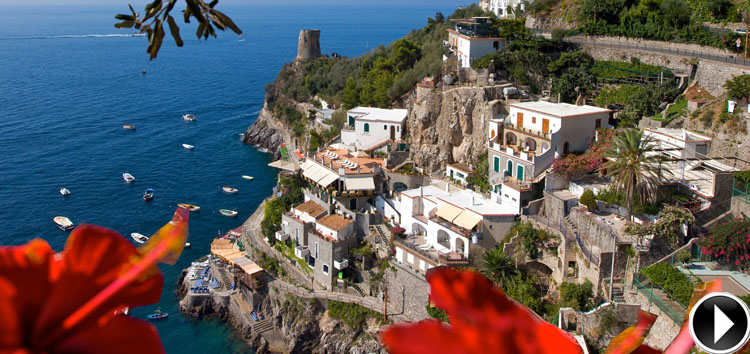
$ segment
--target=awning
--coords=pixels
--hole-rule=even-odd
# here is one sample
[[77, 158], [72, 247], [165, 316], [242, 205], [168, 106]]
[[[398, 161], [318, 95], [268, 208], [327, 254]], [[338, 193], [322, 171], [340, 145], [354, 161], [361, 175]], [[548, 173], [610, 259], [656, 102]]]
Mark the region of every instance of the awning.
[[473, 213], [467, 211], [463, 211], [460, 215], [457, 216], [453, 223], [465, 229], [470, 230], [474, 228], [479, 222], [483, 219]]
[[453, 222], [453, 221], [457, 216], [463, 212], [463, 210], [450, 204], [447, 203], [437, 211], [437, 216], [438, 216], [448, 221]]
[[349, 178], [345, 179], [345, 189], [349, 191], [356, 191], [375, 190], [375, 186], [374, 181], [372, 177], [368, 177], [364, 178]]
[[289, 161], [282, 160], [278, 160], [268, 164], [269, 167], [271, 167], [287, 171], [294, 172], [298, 169], [293, 162]]
[[317, 182], [319, 185], [325, 188], [326, 187], [338, 179], [339, 176], [333, 172], [327, 171], [327, 174], [318, 181]]
[[317, 180], [316, 176], [322, 172], [323, 169], [324, 168], [314, 163], [308, 161], [309, 163], [308, 165], [306, 161], [307, 167], [303, 169], [303, 176], [304, 176], [314, 181], [318, 181]]
[[263, 270], [261, 267], [254, 263], [252, 263], [247, 265], [243, 265], [241, 268], [246, 274], [251, 275], [262, 272]]

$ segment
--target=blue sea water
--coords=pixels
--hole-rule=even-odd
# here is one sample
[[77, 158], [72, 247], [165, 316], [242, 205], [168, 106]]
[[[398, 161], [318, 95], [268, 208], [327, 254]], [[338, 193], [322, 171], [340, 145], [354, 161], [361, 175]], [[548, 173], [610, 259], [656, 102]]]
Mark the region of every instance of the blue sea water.
[[[195, 259], [208, 253], [213, 236], [241, 225], [273, 187], [277, 172], [267, 166], [270, 157], [241, 142], [240, 135], [255, 119], [262, 106], [265, 84], [274, 80], [283, 63], [295, 58], [298, 30], [305, 28], [320, 28], [322, 52], [354, 56], [397, 39], [413, 29], [421, 27], [437, 10], [447, 14], [457, 5], [453, 1], [427, 2], [348, 3], [335, 1], [322, 4], [303, 2], [223, 3], [220, 7], [246, 32], [241, 38], [226, 32], [204, 43], [194, 37], [195, 25], [183, 25], [184, 48], [176, 48], [168, 35], [157, 60], [149, 62], [146, 53], [147, 39], [113, 27], [115, 13], [127, 11], [126, 2], [79, 6], [25, 6], [0, 4], [0, 218], [0, 245], [21, 244], [37, 236], [46, 239], [56, 251], [62, 249], [68, 233], [57, 230], [51, 219], [60, 214], [68, 217], [75, 223], [91, 223], [109, 227], [125, 235], [138, 231], [150, 235], [169, 220], [179, 202], [202, 206], [201, 212], [191, 214], [189, 242], [194, 246], [183, 253], [177, 265], [162, 267], [166, 280], [160, 304], [133, 310], [132, 314], [141, 318], [158, 307], [171, 314], [168, 320], [156, 324], [167, 353], [218, 353], [247, 351], [242, 342], [225, 325], [209, 321], [195, 321], [179, 314], [174, 290], [180, 271]], [[231, 220], [218, 214], [220, 208], [238, 209], [239, 217]], [[155, 199], [147, 204], [141, 197], [146, 187], [155, 189]], [[240, 189], [237, 195], [222, 194], [220, 187], [226, 185]], [[136, 183], [125, 184], [120, 174], [127, 171], [136, 177]], [[194, 113], [199, 120], [190, 124], [182, 121], [181, 114]], [[73, 194], [65, 198], [58, 194], [59, 187], [67, 187]], [[135, 132], [122, 130], [123, 123], [137, 125]], [[192, 152], [181, 148], [183, 142], [196, 146]], [[241, 179], [244, 174], [256, 176], [252, 182]]]

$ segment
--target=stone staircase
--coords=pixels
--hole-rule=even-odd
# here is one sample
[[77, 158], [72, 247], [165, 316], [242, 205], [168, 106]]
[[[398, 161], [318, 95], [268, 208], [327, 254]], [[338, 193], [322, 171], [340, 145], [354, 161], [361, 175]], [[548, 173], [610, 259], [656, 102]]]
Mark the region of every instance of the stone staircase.
[[260, 320], [256, 322], [252, 326], [253, 331], [260, 334], [270, 330], [274, 329], [274, 327], [270, 320], [267, 317], [262, 320]]
[[569, 215], [568, 215], [564, 217], [563, 223], [563, 227], [568, 231], [568, 235], [566, 235], [566, 237], [571, 238], [576, 236], [574, 235], [578, 232], [576, 224], [571, 220]]
[[350, 286], [362, 297], [366, 296], [365, 295], [363, 290], [355, 283], [351, 283]]

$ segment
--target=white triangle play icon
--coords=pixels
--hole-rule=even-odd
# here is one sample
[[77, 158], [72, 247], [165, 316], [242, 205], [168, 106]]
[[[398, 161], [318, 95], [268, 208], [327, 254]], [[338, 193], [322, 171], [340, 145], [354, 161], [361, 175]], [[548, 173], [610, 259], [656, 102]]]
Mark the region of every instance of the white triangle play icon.
[[714, 345], [734, 326], [734, 322], [732, 321], [719, 309], [717, 305], [714, 305], [714, 322], [713, 326], [714, 330]]

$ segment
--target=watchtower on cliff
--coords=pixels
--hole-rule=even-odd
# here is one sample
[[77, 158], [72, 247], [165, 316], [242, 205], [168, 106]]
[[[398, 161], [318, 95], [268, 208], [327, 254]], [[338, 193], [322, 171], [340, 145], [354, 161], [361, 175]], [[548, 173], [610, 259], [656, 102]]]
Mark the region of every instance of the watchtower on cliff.
[[319, 40], [320, 38], [320, 30], [316, 29], [305, 29], [300, 31], [298, 42], [298, 53], [296, 59], [302, 61], [313, 59], [317, 58], [321, 56], [321, 52]]

